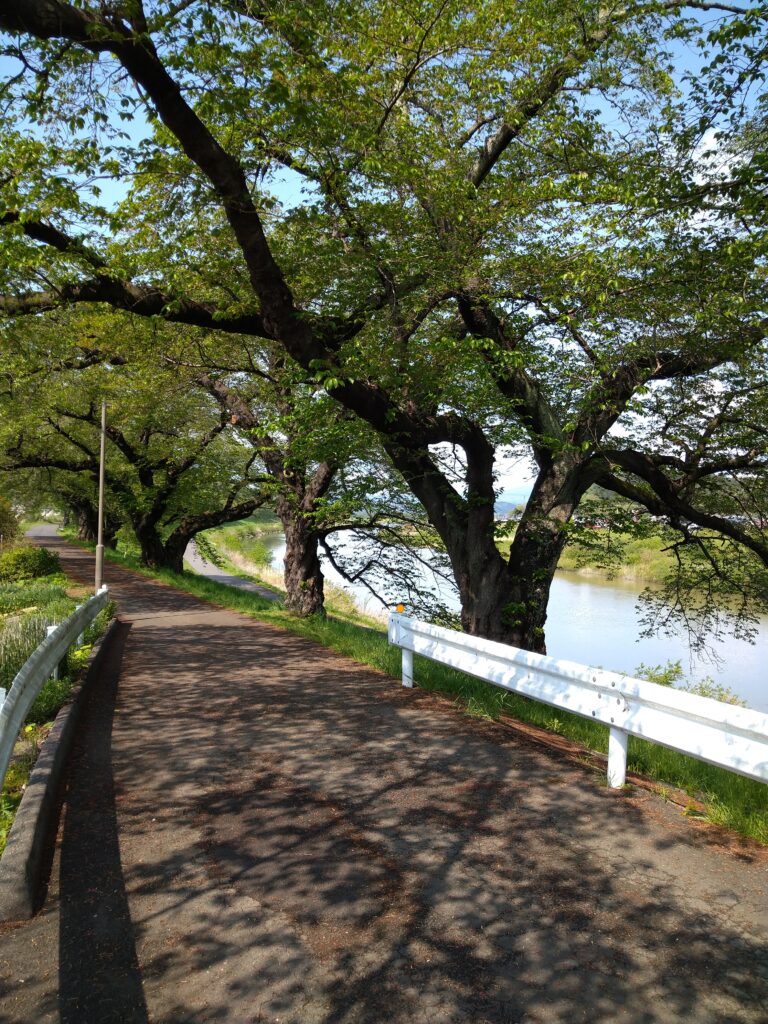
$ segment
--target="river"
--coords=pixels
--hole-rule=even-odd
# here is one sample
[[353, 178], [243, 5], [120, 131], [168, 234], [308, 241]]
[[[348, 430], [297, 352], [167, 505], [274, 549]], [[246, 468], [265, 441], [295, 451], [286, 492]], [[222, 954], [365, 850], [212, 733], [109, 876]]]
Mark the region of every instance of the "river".
[[[604, 581], [571, 573], [558, 573], [553, 583], [546, 627], [548, 653], [554, 657], [634, 675], [641, 663], [652, 666], [679, 660], [689, 680], [696, 681], [707, 676], [728, 687], [755, 709], [768, 713], [768, 617], [762, 616], [755, 644], [729, 637], [712, 644], [717, 661], [693, 655], [684, 635], [638, 639], [640, 629], [636, 604], [642, 584], [623, 580]], [[352, 593], [362, 610], [375, 613], [385, 610], [363, 587], [350, 586], [324, 561], [324, 572], [328, 581]], [[280, 536], [261, 538], [271, 550], [273, 567], [281, 570], [286, 545]], [[456, 594], [441, 587], [440, 595], [447, 605], [459, 610]]]

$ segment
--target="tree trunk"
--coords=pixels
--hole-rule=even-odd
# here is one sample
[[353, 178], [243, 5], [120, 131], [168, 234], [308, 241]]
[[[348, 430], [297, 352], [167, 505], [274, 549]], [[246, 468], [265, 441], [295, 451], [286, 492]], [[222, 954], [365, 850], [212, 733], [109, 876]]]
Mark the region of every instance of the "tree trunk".
[[141, 519], [134, 519], [132, 526], [140, 549], [140, 559], [142, 564], [149, 568], [157, 569], [164, 568], [173, 568], [168, 564], [165, 547], [154, 522]]
[[[98, 538], [98, 508], [86, 500], [70, 501], [70, 506], [78, 526], [77, 537], [82, 540], [95, 543]], [[116, 536], [121, 524], [106, 512], [103, 527], [103, 541], [105, 546], [114, 549], [116, 545]]]
[[97, 539], [97, 521], [92, 509], [79, 504], [75, 510], [75, 515], [78, 527], [77, 532], [78, 539], [94, 543]]
[[189, 544], [197, 535], [205, 530], [227, 523], [243, 519], [252, 514], [261, 503], [261, 500], [251, 499], [236, 505], [228, 503], [220, 509], [189, 516], [185, 516], [166, 539], [163, 545], [164, 566], [177, 573], [183, 573], [183, 558]]
[[462, 625], [467, 632], [503, 642], [516, 647], [546, 654], [545, 627], [551, 584], [566, 541], [565, 527], [570, 520], [586, 485], [579, 478], [578, 466], [555, 464], [540, 472], [511, 546], [509, 559], [505, 565], [495, 546], [483, 545], [468, 532], [467, 580], [458, 581], [462, 604]]
[[103, 542], [106, 547], [115, 550], [117, 546], [116, 536], [122, 524], [106, 514], [103, 529]]
[[428, 517], [442, 538], [451, 562], [461, 602], [461, 620], [464, 631], [535, 652], [546, 653], [545, 626], [551, 583], [566, 540], [565, 528], [590, 480], [579, 455], [573, 452], [541, 468], [512, 544], [509, 558], [506, 562], [496, 546], [493, 507], [493, 451], [487, 440], [479, 435], [464, 444], [467, 460], [467, 499], [460, 499], [431, 461], [421, 452], [388, 445], [389, 455], [427, 511]]
[[563, 545], [554, 530], [547, 542], [540, 528], [533, 533], [522, 525], [518, 530], [509, 562], [505, 562], [494, 543], [483, 543], [477, 538], [468, 537], [461, 554], [461, 568], [454, 573], [460, 596], [462, 628], [468, 633], [541, 653], [546, 653], [544, 628], [550, 587]]
[[502, 581], [494, 588], [488, 587], [488, 598], [477, 603], [472, 621], [467, 624], [468, 631], [502, 641], [516, 647], [546, 654], [545, 627], [550, 590], [565, 538], [564, 532], [556, 525], [545, 527], [539, 524], [533, 529], [521, 522], [516, 535]]
[[324, 580], [318, 552], [319, 544], [319, 535], [309, 519], [296, 509], [294, 504], [288, 499], [278, 501], [276, 510], [284, 528], [286, 543], [286, 552], [284, 560], [284, 580], [286, 591], [286, 608], [302, 618], [313, 614], [324, 615]]
[[192, 539], [190, 535], [175, 532], [166, 541], [163, 547], [164, 553], [165, 567], [176, 573], [181, 574], [183, 571], [183, 560], [186, 549], [190, 540]]

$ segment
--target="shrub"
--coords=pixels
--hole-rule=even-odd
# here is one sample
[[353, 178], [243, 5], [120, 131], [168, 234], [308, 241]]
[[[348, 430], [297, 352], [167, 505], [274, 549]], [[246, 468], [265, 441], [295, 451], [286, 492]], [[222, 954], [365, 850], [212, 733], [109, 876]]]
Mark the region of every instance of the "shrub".
[[26, 718], [27, 723], [43, 724], [54, 719], [57, 713], [64, 703], [72, 687], [71, 678], [66, 677], [59, 679], [49, 678], [34, 702]]
[[727, 686], [716, 682], [709, 676], [692, 683], [687, 682], [680, 660], [667, 662], [663, 665], [649, 666], [641, 663], [635, 671], [636, 675], [651, 682], [665, 686], [669, 686], [692, 694], [706, 697], [737, 706], [747, 706], [745, 701]]
[[59, 573], [61, 569], [58, 555], [43, 548], [30, 545], [19, 546], [0, 554], [0, 581], [11, 581], [26, 580]]

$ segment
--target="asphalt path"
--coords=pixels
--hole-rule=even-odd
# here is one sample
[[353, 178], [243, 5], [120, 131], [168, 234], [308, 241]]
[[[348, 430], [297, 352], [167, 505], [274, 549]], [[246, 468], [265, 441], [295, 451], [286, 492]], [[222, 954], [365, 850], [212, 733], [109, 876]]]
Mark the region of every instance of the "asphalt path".
[[[444, 699], [415, 690], [311, 643], [108, 565], [105, 576], [121, 613], [118, 642], [93, 699], [74, 753], [47, 901], [34, 921], [0, 930], [0, 1023], [293, 1022], [297, 1024], [540, 1024], [768, 1022], [768, 855], [682, 816], [679, 809], [643, 791], [610, 792], [595, 773], [488, 721], [469, 718]], [[93, 556], [48, 537], [72, 578], [91, 579]]]
[[195, 573], [217, 582], [240, 589], [255, 593], [268, 600], [275, 601], [281, 600], [281, 595], [270, 589], [243, 578], [227, 573], [213, 563], [208, 560], [201, 554], [193, 540], [187, 547], [184, 555], [184, 559]]

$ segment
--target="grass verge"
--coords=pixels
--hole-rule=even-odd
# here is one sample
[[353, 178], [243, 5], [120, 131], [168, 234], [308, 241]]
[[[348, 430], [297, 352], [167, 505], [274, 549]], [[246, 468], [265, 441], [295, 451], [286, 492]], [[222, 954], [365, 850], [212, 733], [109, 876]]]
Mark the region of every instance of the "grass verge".
[[[400, 675], [400, 651], [388, 644], [386, 634], [361, 621], [361, 616], [345, 609], [325, 618], [298, 619], [268, 600], [189, 573], [149, 572], [132, 561], [109, 554], [108, 558], [177, 589], [312, 640], [398, 679]], [[697, 813], [694, 802], [702, 802], [706, 819], [768, 846], [768, 786], [636, 738], [629, 737], [628, 769], [654, 781], [682, 789], [691, 799], [690, 813]], [[607, 753], [608, 729], [602, 725], [497, 688], [465, 674], [417, 657], [415, 669], [419, 687], [453, 697], [469, 714], [495, 719], [504, 714], [547, 730], [599, 753]]]
[[[195, 539], [201, 554], [224, 571], [256, 583], [284, 597], [283, 582], [283, 573], [273, 566], [272, 559], [275, 539], [283, 540], [281, 523], [275, 518], [269, 519], [265, 513], [263, 520], [266, 524], [266, 529], [259, 523], [254, 524], [249, 520], [242, 524], [232, 524], [210, 530]], [[330, 583], [326, 579], [324, 588], [326, 609], [331, 614], [350, 622], [378, 630], [382, 629], [382, 619], [362, 612], [358, 608], [353, 597], [345, 590]], [[265, 538], [273, 543], [265, 543]]]

